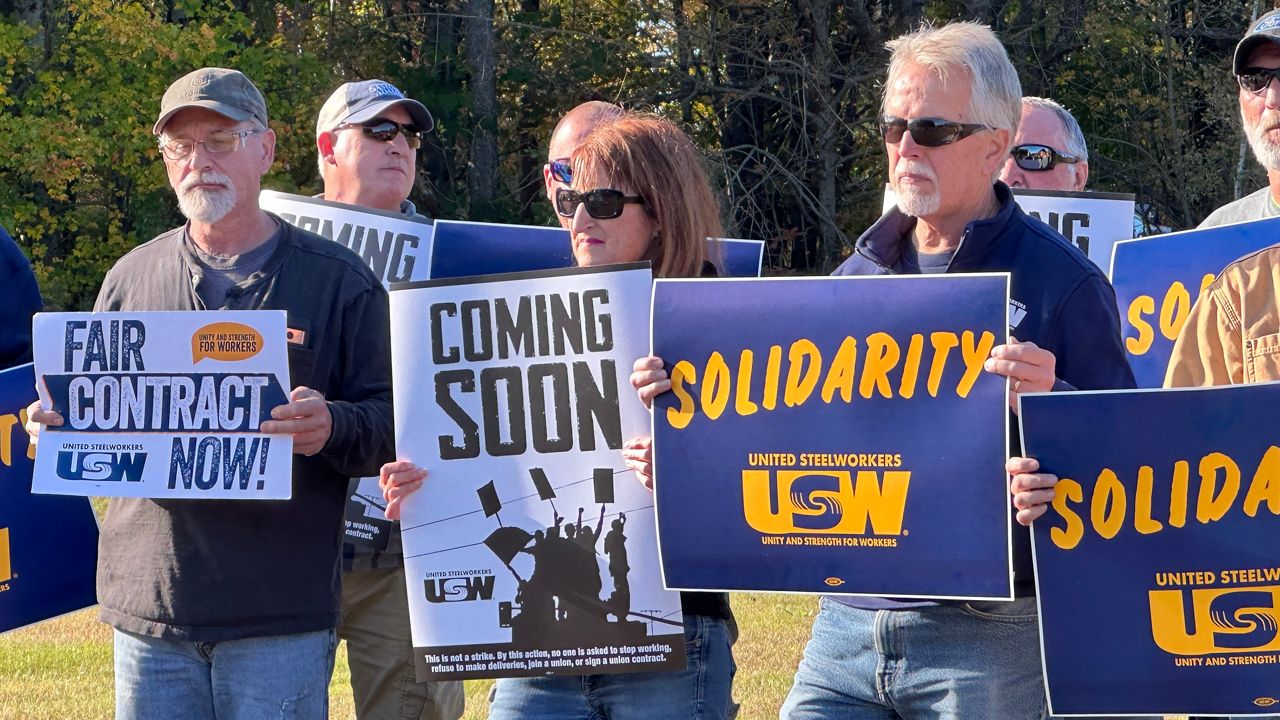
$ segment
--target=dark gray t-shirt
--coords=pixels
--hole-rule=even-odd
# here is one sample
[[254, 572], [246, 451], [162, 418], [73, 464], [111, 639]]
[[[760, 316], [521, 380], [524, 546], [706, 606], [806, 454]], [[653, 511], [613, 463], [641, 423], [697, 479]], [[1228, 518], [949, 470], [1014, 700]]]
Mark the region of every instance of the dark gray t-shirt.
[[956, 252], [956, 247], [940, 253], [920, 253], [913, 242], [908, 239], [904, 244], [902, 254], [894, 267], [894, 271], [900, 274], [941, 274], [946, 272]]
[[261, 271], [280, 243], [283, 228], [278, 225], [276, 231], [261, 245], [243, 254], [230, 256], [220, 256], [207, 253], [194, 243], [185, 227], [183, 231], [183, 241], [191, 250], [200, 266], [198, 275], [195, 279], [195, 291], [205, 309], [222, 310], [243, 310], [257, 308], [257, 303], [247, 296], [234, 290], [250, 282]]

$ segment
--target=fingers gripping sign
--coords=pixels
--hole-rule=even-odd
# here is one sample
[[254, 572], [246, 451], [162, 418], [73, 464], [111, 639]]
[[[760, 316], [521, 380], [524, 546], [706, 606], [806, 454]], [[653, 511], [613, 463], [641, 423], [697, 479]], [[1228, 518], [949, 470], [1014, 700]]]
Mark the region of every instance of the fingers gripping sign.
[[665, 369], [662, 359], [655, 356], [646, 356], [635, 361], [630, 379], [631, 384], [637, 391], [638, 395], [647, 408], [651, 408], [653, 399], [657, 396], [671, 389], [671, 382]]
[[1011, 336], [1009, 343], [994, 347], [984, 365], [986, 371], [1009, 378], [1010, 382], [1009, 405], [1017, 413], [1017, 395], [1022, 393], [1051, 391], [1056, 381], [1056, 359], [1052, 352], [1041, 348], [1032, 342], [1021, 342]]
[[622, 452], [626, 466], [633, 470], [637, 480], [652, 492], [653, 488], [652, 437], [638, 437], [625, 441]]
[[1055, 489], [1058, 479], [1056, 475], [1037, 472], [1041, 467], [1036, 459], [1021, 457], [1013, 457], [1006, 462], [1006, 469], [1010, 476], [1010, 490], [1013, 504], [1017, 511], [1016, 518], [1019, 523], [1028, 526], [1043, 514], [1055, 496]]
[[428, 473], [426, 469], [415, 466], [412, 462], [403, 460], [385, 464], [380, 468], [379, 483], [384, 498], [387, 502], [385, 514], [389, 520], [400, 520], [403, 502], [406, 497], [421, 488]]
[[328, 441], [332, 431], [332, 418], [327, 401], [319, 391], [299, 385], [290, 393], [290, 403], [275, 407], [271, 412], [272, 419], [261, 424], [262, 433], [271, 434], [292, 435], [294, 452], [306, 456], [314, 455], [324, 448]]

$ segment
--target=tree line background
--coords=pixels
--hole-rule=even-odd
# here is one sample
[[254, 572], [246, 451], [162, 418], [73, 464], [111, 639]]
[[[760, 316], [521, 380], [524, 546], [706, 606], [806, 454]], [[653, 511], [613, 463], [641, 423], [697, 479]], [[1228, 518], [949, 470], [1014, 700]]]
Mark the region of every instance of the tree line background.
[[857, 235], [879, 215], [886, 170], [875, 124], [887, 55], [883, 43], [927, 20], [976, 19], [995, 28], [1019, 71], [1025, 93], [1056, 98], [1075, 113], [1090, 143], [1090, 189], [1136, 193], [1140, 211], [1150, 227], [1191, 228], [1214, 208], [1266, 183], [1243, 140], [1229, 58], [1245, 27], [1275, 0], [264, 0], [0, 0], [0, 220], [32, 259], [50, 308], [88, 309], [106, 270], [126, 250], [181, 222], [150, 130], [166, 85], [197, 66], [216, 65], [241, 69], [264, 91], [278, 139], [277, 162], [264, 187], [307, 194], [320, 191], [314, 148], [314, 120], [324, 99], [343, 81], [381, 76], [428, 105], [438, 124], [420, 152], [414, 202], [434, 217], [532, 224], [553, 222], [540, 177], [549, 134], [561, 114], [581, 101], [599, 99], [661, 112], [682, 123], [706, 152], [731, 236], [768, 240], [770, 265], [799, 272], [826, 272], [848, 254]]

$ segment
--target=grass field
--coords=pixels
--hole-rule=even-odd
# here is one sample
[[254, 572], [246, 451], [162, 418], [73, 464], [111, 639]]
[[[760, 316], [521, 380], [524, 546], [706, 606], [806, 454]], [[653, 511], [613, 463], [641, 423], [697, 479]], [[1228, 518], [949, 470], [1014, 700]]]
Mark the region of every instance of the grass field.
[[[93, 609], [0, 636], [0, 720], [103, 720], [113, 717], [113, 689], [110, 628], [98, 622]], [[742, 706], [741, 719], [760, 720], [776, 718], [809, 632], [817, 604], [816, 599], [796, 596], [736, 594], [732, 599], [742, 635], [735, 649], [738, 672], [734, 689], [735, 698]], [[344, 648], [340, 648], [331, 690], [333, 720], [354, 720]], [[464, 717], [470, 720], [484, 719], [489, 682], [477, 681], [467, 683], [467, 710]]]

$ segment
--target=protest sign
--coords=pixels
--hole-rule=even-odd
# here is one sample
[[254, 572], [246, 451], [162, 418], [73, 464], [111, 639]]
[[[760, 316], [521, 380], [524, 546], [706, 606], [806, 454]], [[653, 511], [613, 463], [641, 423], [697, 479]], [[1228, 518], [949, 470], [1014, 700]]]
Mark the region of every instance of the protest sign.
[[[569, 232], [561, 228], [494, 224], [443, 220], [436, 222], [431, 278], [438, 279], [541, 270], [567, 268], [575, 265]], [[711, 252], [722, 261], [726, 274], [730, 276], [759, 277], [762, 268], [764, 245], [762, 241], [723, 238], [707, 240], [715, 246]]]
[[657, 397], [653, 416], [656, 489], [663, 568], [667, 588], [815, 592], [921, 597], [1011, 598], [1010, 522], [1004, 471], [1008, 416], [1005, 380], [981, 369], [993, 346], [1006, 341], [1008, 274], [955, 275], [757, 280], [660, 280], [655, 283], [652, 333], [654, 353], [667, 363], [673, 390]]
[[1278, 694], [1275, 678], [1280, 662], [1280, 565], [1274, 552], [1280, 537], [1280, 440], [1272, 413], [1280, 399], [1280, 384], [1200, 389], [1075, 392], [1022, 396], [1020, 412], [1024, 450], [1040, 461], [1040, 471], [1059, 475], [1055, 500], [1032, 530], [1045, 673], [1052, 715], [1274, 715]]
[[[1133, 238], [1135, 195], [1127, 193], [1053, 191], [1013, 188], [1014, 198], [1023, 211], [1047, 224], [1082, 251], [1104, 272], [1110, 267], [1113, 248], [1116, 242]], [[890, 185], [886, 184], [882, 211], [886, 212], [896, 204], [896, 196]]]
[[95, 604], [95, 574], [97, 551], [98, 526], [88, 499], [33, 495], [31, 491], [34, 449], [30, 446], [25, 428], [27, 406], [36, 399], [32, 366], [28, 364], [0, 372], [0, 633], [65, 614]]
[[413, 283], [392, 288], [391, 309], [397, 455], [429, 470], [430, 479], [403, 503], [402, 528], [413, 644], [420, 679], [597, 674], [684, 668], [684, 632], [678, 594], [663, 590], [657, 560], [652, 495], [628, 471], [619, 452], [624, 440], [647, 434], [648, 415], [628, 381], [634, 359], [645, 355], [651, 275], [646, 263]]
[[286, 499], [291, 496], [292, 436], [264, 435], [258, 430], [276, 406], [288, 403], [289, 385], [284, 311], [40, 313], [33, 322], [35, 366], [42, 405], [63, 415], [63, 425], [44, 429], [36, 458], [35, 492], [74, 495], [198, 499], [204, 498]]
[[1275, 243], [1280, 232], [1280, 218], [1168, 234], [1116, 243], [1110, 276], [1116, 293], [1125, 348], [1139, 388], [1162, 387], [1174, 343], [1199, 295], [1225, 266], [1237, 259]]
[[427, 279], [431, 261], [433, 228], [427, 220], [402, 214], [267, 190], [260, 192], [259, 202], [262, 209], [274, 213], [290, 224], [333, 240], [350, 249], [365, 261], [386, 286], [393, 282], [403, 282]]

